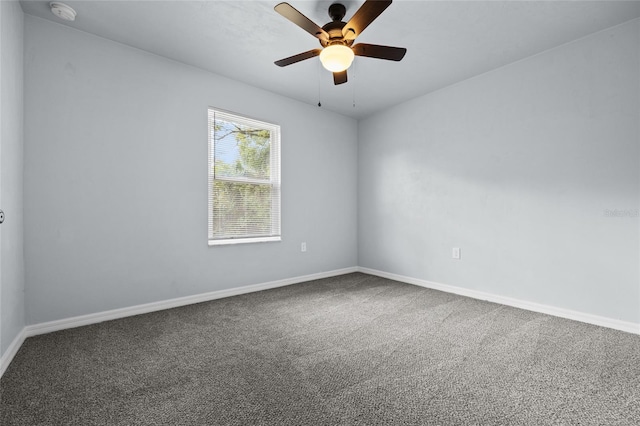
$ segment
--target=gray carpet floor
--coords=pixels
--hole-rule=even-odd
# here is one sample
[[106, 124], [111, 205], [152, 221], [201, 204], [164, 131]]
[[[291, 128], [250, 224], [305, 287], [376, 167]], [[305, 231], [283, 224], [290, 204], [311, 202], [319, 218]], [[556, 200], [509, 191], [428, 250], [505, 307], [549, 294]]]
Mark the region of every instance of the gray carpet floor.
[[640, 425], [640, 336], [476, 300], [357, 273], [52, 333], [27, 339], [0, 382], [0, 425], [490, 425]]

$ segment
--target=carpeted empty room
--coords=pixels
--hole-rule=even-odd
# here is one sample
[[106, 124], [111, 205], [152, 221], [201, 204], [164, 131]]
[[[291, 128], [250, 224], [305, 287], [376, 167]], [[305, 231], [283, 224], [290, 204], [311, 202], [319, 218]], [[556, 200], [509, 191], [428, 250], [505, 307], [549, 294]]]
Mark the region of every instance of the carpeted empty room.
[[538, 425], [547, 424], [604, 425], [636, 425], [640, 417], [640, 338], [632, 334], [485, 302], [359, 273], [340, 276], [57, 332], [28, 339], [1, 380], [1, 425], [269, 425], [420, 425]]
[[640, 0], [125, 0], [0, 0], [0, 426], [436, 425], [441, 426], [640, 425]]

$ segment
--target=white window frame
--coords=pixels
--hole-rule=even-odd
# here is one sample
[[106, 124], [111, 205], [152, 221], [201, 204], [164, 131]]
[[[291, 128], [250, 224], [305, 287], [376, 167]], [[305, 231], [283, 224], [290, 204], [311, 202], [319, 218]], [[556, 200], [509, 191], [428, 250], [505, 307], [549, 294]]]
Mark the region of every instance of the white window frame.
[[[281, 143], [280, 129], [279, 125], [258, 120], [232, 112], [213, 107], [208, 107], [208, 233], [208, 246], [216, 246], [234, 244], [268, 242], [276, 242], [281, 241], [281, 157], [280, 153]], [[213, 237], [213, 208], [215, 203], [213, 191], [213, 185], [215, 180], [240, 183], [250, 183], [264, 185], [264, 180], [241, 177], [215, 177], [214, 173], [215, 155], [213, 129], [216, 116], [223, 119], [247, 126], [270, 130], [270, 174], [269, 183], [272, 192], [271, 219], [271, 235], [249, 235], [226, 238]], [[275, 189], [277, 196], [272, 195]]]

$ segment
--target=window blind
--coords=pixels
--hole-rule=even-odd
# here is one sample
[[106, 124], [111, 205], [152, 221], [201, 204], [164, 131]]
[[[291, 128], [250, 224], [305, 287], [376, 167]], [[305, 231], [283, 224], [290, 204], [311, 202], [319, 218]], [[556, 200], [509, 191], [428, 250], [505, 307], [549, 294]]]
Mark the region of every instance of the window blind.
[[209, 178], [208, 187], [208, 233], [209, 245], [280, 240], [280, 126], [256, 120], [213, 108], [209, 108], [208, 113]]

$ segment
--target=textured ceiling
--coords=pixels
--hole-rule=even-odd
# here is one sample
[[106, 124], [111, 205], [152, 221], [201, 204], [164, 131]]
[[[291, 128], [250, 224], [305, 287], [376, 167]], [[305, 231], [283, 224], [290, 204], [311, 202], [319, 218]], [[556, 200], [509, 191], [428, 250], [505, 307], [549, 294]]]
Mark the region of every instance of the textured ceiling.
[[[75, 22], [62, 21], [51, 13], [47, 1], [21, 1], [24, 12], [201, 68], [310, 104], [317, 104], [320, 97], [323, 107], [353, 117], [360, 118], [403, 101], [438, 89], [626, 21], [640, 17], [640, 1], [418, 1], [396, 0], [356, 41], [405, 47], [409, 50], [401, 63], [358, 57], [349, 71], [349, 83], [334, 87], [330, 72], [322, 70], [317, 57], [281, 69], [272, 62], [320, 46], [317, 40], [275, 12], [277, 1], [64, 1], [79, 13]], [[330, 21], [326, 11], [331, 3], [342, 2], [347, 8], [347, 21], [364, 1], [290, 1], [292, 5], [321, 26]]]

